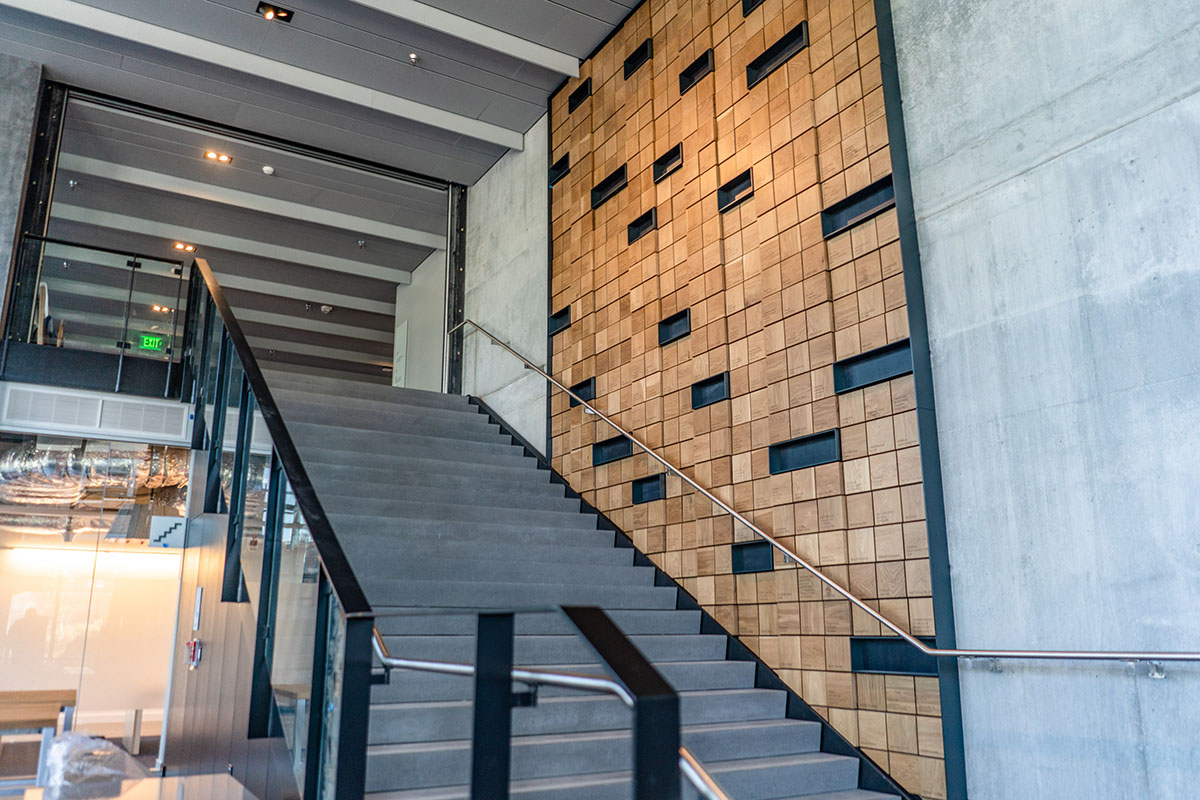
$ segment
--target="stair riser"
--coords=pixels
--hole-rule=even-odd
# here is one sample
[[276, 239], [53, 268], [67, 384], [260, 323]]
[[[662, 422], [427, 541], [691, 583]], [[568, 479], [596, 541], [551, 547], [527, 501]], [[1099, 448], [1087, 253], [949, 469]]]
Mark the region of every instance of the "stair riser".
[[504, 493], [520, 497], [548, 497], [567, 498], [563, 485], [551, 483], [549, 472], [522, 468], [507, 470], [498, 467], [482, 466], [468, 474], [465, 464], [457, 464], [449, 471], [438, 472], [433, 469], [434, 465], [444, 466], [443, 462], [429, 462], [429, 469], [381, 469], [365, 465], [331, 464], [319, 464], [319, 474], [310, 475], [318, 489], [324, 484], [352, 486], [393, 487], [409, 490], [429, 489], [451, 491], [475, 490]]
[[[632, 762], [632, 743], [628, 731], [603, 737], [583, 740], [549, 738], [533, 743], [517, 738], [512, 741], [512, 780], [533, 779], [630, 769]], [[420, 752], [386, 755], [368, 754], [367, 790], [414, 788], [459, 784], [469, 780], [469, 747], [448, 747]], [[857, 761], [847, 759], [795, 768], [765, 770], [752, 781], [739, 772], [732, 785], [723, 784], [732, 796], [739, 798], [767, 798], [779, 796], [780, 789], [794, 793], [800, 787], [811, 788], [812, 793], [851, 788], [857, 786]], [[764, 748], [773, 748], [770, 729], [746, 728], [711, 734], [692, 734], [685, 731], [684, 742], [702, 763], [718, 755], [723, 758], [742, 759], [762, 757]]]
[[406, 502], [388, 499], [330, 494], [321, 496], [322, 504], [328, 509], [345, 509], [361, 515], [413, 519], [441, 520], [471, 523], [496, 523], [528, 525], [537, 527], [596, 528], [597, 517], [569, 510], [554, 511], [517, 507], [496, 507], [474, 503], [468, 494], [464, 497], [461, 504]]
[[388, 590], [388, 602], [398, 605], [411, 605], [421, 602], [434, 606], [453, 608], [524, 608], [569, 605], [598, 605], [605, 608], [658, 609], [674, 608], [677, 598], [677, 590], [666, 587], [607, 587], [537, 584], [454, 583], [431, 581], [398, 581]]
[[396, 388], [391, 386], [309, 376], [298, 376], [267, 369], [264, 373], [270, 391], [303, 393], [310, 396], [314, 394], [336, 398], [350, 398], [380, 400], [387, 402], [407, 405], [467, 409], [474, 409], [466, 396], [411, 389]]
[[[725, 657], [726, 643], [724, 636], [632, 636], [631, 640], [640, 652], [652, 662], [719, 660]], [[540, 666], [552, 664], [583, 664], [593, 662], [595, 658], [585, 641], [580, 636], [515, 636], [514, 662], [526, 666]], [[422, 659], [471, 662], [475, 660], [476, 645], [474, 636], [389, 636], [384, 638], [393, 655]]]
[[297, 444], [304, 464], [327, 464], [345, 467], [367, 467], [385, 469], [416, 469], [422, 467], [424, 462], [431, 462], [443, 474], [470, 474], [498, 469], [520, 469], [535, 473], [538, 469], [537, 460], [523, 457], [521, 451], [511, 447], [502, 452], [469, 452], [441, 443], [410, 448], [371, 446], [364, 445], [356, 449], [355, 443], [320, 441], [306, 441], [297, 436]]
[[511, 438], [500, 433], [498, 426], [480, 425], [472, 421], [468, 423], [452, 420], [434, 420], [396, 419], [389, 422], [373, 414], [358, 415], [330, 410], [317, 420], [303, 420], [290, 417], [284, 412], [287, 425], [294, 435], [311, 439], [321, 437], [336, 440], [348, 435], [360, 436], [369, 435], [380, 437], [401, 436], [421, 437], [438, 440], [471, 442], [502, 447], [511, 447]]
[[[699, 632], [701, 615], [699, 611], [680, 610], [676, 611], [615, 611], [608, 614], [625, 634], [693, 634]], [[379, 617], [375, 623], [385, 635], [474, 635], [478, 622], [474, 615], [425, 615], [410, 617]], [[529, 613], [515, 615], [515, 630], [518, 635], [578, 635], [574, 627], [563, 615], [548, 613]], [[632, 559], [632, 549], [614, 548], [610, 552], [622, 558]]]
[[[360, 553], [364, 558], [369, 557], [379, 567], [375, 574], [390, 574], [395, 567], [412, 569], [412, 563], [421, 564], [430, 561], [451, 561], [461, 564], [476, 560], [491, 564], [538, 564], [542, 570], [555, 570], [557, 565], [597, 565], [607, 567], [632, 567], [632, 553], [614, 548], [542, 545], [526, 548], [514, 548], [486, 543], [468, 544], [409, 539], [401, 551], [389, 553], [355, 550], [356, 544], [346, 547], [347, 552]], [[371, 572], [359, 572], [359, 576], [369, 575]]]
[[415, 406], [370, 399], [316, 397], [300, 392], [287, 391], [273, 393], [286, 422], [310, 422], [326, 424], [342, 419], [339, 415], [345, 415], [355, 427], [369, 427], [374, 425], [376, 420], [387, 421], [390, 428], [393, 420], [403, 424], [418, 424], [423, 421], [442, 424], [453, 423], [491, 428], [498, 431], [499, 426], [469, 406], [465, 408], [446, 408], [434, 406]]
[[652, 567], [608, 566], [573, 563], [561, 563], [550, 567], [531, 558], [529, 562], [458, 560], [431, 561], [412, 559], [373, 561], [369, 553], [355, 559], [356, 551], [347, 547], [359, 582], [369, 596], [384, 597], [392, 584], [398, 581], [426, 582], [435, 581], [475, 581], [495, 583], [515, 583], [536, 582], [571, 585], [583, 583], [599, 586], [653, 587], [654, 572]]
[[331, 479], [326, 476], [313, 476], [313, 483], [319, 497], [382, 498], [405, 504], [432, 503], [446, 504], [467, 503], [496, 508], [519, 508], [533, 510], [580, 514], [580, 500], [566, 497], [560, 487], [547, 484], [534, 484], [528, 487], [472, 484], [467, 481], [458, 481], [453, 485], [412, 485], [397, 479], [381, 482], [347, 479]]
[[[372, 703], [464, 700], [473, 697], [473, 679], [454, 676], [446, 676], [396, 670], [392, 672], [391, 683], [377, 685], [372, 688]], [[655, 667], [677, 691], [696, 691], [708, 689], [748, 689], [754, 685], [754, 665], [748, 662], [718, 662], [680, 663], [662, 662]], [[544, 686], [538, 693], [543, 697], [578, 696], [578, 691]], [[565, 666], [568, 670], [591, 674], [602, 674], [605, 670], [599, 663]]]
[[416, 432], [398, 432], [368, 431], [332, 426], [291, 423], [287, 426], [297, 445], [340, 449], [355, 454], [386, 454], [403, 456], [445, 458], [453, 453], [461, 455], [501, 455], [516, 459], [525, 457], [522, 450], [495, 437], [489, 437], [483, 442]]
[[[632, 720], [630, 710], [616, 698], [597, 699], [585, 696], [581, 698], [544, 699], [536, 707], [513, 710], [513, 735], [542, 735], [607, 730], [629, 730]], [[439, 741], [472, 738], [472, 707], [468, 701], [454, 707], [431, 707], [419, 704], [394, 708], [371, 708], [370, 744], [393, 744], [426, 741]], [[782, 694], [763, 690], [761, 697], [756, 693], [683, 693], [680, 698], [681, 721], [686, 725], [779, 719], [783, 715], [784, 701]], [[764, 733], [763, 756], [815, 750], [819, 745], [820, 727], [817, 723], [796, 723], [786, 726], [775, 726], [768, 736]], [[693, 738], [699, 739], [710, 734], [697, 733]]]
[[[799, 796], [853, 789], [858, 787], [859, 762], [855, 759], [843, 758], [820, 763], [795, 766], [776, 766], [772, 768], [752, 770], [721, 771], [719, 767], [709, 766], [716, 779], [729, 795], [740, 800], [770, 800], [774, 798]], [[704, 756], [697, 753], [697, 757], [704, 761]]]
[[[478, 524], [424, 520], [410, 520], [340, 514], [335, 510], [327, 509], [327, 514], [339, 539], [347, 543], [353, 538], [378, 541], [378, 547], [402, 552], [406, 542], [422, 539], [464, 543], [494, 543], [502, 540], [515, 549], [539, 543], [588, 547], [613, 547], [614, 536], [611, 532], [581, 528], [571, 530], [520, 525]], [[367, 546], [377, 546], [371, 541], [367, 541]]]

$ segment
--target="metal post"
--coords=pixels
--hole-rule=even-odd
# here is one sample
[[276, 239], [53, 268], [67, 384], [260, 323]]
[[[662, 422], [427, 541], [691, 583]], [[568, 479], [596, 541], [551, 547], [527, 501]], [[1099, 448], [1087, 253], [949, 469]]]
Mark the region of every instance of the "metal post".
[[129, 285], [126, 304], [124, 310], [122, 336], [118, 344], [120, 350], [117, 373], [113, 392], [120, 392], [120, 387], [123, 370], [123, 363], [125, 359], [125, 352], [128, 346], [128, 329], [136, 274], [136, 270], [141, 267], [136, 257], [126, 262], [130, 269]]
[[192, 449], [207, 449], [206, 438], [207, 432], [204, 420], [204, 407], [208, 399], [205, 384], [206, 379], [212, 326], [215, 307], [206, 291], [203, 295], [204, 318], [200, 331], [199, 356], [197, 357], [193, 348], [193, 379], [192, 390], [193, 414]]
[[221, 465], [225, 422], [228, 400], [228, 388], [231, 353], [231, 345], [227, 330], [222, 329], [218, 360], [218, 366], [213, 403], [213, 416], [209, 446], [209, 457], [205, 492], [204, 513], [220, 513], [221, 495]]
[[680, 800], [680, 772], [679, 768], [680, 724], [678, 696], [672, 693], [646, 697], [636, 697], [633, 713], [634, 763], [634, 800]]
[[250, 446], [253, 429], [253, 396], [248, 379], [243, 372], [239, 395], [239, 416], [232, 472], [222, 590], [222, 602], [242, 602], [248, 599], [244, 596], [241, 563], [241, 550], [250, 456]]
[[472, 757], [471, 800], [507, 800], [510, 775], [511, 717], [513, 699], [511, 674], [513, 665], [513, 613], [484, 613], [478, 616]]
[[[321, 766], [324, 736], [325, 704], [325, 691], [328, 666], [329, 614], [332, 597], [332, 590], [325, 573], [321, 569], [318, 586], [317, 612], [315, 621], [312, 674], [306, 736], [303, 787], [302, 797], [308, 800], [320, 800]], [[297, 730], [295, 735], [296, 747], [300, 747], [301, 732]]]
[[282, 547], [281, 536], [285, 496], [285, 477], [277, 453], [272, 450], [267, 503], [263, 534], [263, 547], [255, 651], [253, 659], [248, 738], [264, 738], [272, 735], [273, 693], [271, 680], [273, 659], [273, 637], [278, 596], [278, 578]]
[[164, 399], [170, 397], [170, 388], [175, 352], [179, 349], [176, 344], [180, 303], [182, 296], [183, 268], [178, 266], [175, 271], [178, 276], [177, 287], [176, 303], [172, 311], [172, 321], [170, 339], [170, 345], [167, 350], [168, 360], [166, 377], [163, 395]]

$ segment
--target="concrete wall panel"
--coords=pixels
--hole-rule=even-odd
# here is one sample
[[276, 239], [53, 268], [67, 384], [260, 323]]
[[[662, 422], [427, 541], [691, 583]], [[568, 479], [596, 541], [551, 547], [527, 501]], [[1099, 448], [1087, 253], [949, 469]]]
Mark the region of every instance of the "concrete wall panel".
[[[1200, 650], [1200, 546], [1194, 528], [1200, 512], [1200, 364], [1196, 310], [1200, 305], [1200, 66], [1200, 7], [1193, 2], [1133, 3], [1126, 0], [1031, 2], [896, 0], [893, 5], [932, 352], [958, 643], [962, 647]], [[1151, 679], [1146, 665], [1072, 663], [965, 665], [961, 677], [969, 790], [973, 799], [1020, 797], [1185, 797], [1192, 791], [1200, 750], [1200, 667], [1168, 665], [1165, 680]]]

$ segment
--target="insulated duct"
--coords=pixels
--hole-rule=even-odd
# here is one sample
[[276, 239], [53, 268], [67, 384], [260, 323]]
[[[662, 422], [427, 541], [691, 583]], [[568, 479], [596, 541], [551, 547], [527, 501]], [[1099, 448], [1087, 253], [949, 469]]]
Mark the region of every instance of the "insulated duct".
[[100, 448], [63, 449], [40, 447], [31, 442], [16, 447], [0, 455], [0, 502], [24, 505], [73, 506], [88, 493], [113, 489], [128, 497], [139, 489], [155, 489], [186, 486], [188, 471], [188, 450], [160, 446], [113, 444]]

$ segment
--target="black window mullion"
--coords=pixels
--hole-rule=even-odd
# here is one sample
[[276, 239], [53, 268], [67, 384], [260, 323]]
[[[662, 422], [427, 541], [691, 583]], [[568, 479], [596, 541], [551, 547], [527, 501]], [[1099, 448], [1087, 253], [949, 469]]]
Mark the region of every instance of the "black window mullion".
[[245, 601], [245, 595], [241, 564], [241, 551], [250, 456], [250, 448], [253, 429], [254, 400], [248, 377], [243, 373], [240, 389], [238, 425], [231, 482], [224, 574], [222, 589], [222, 600], [228, 602]]

